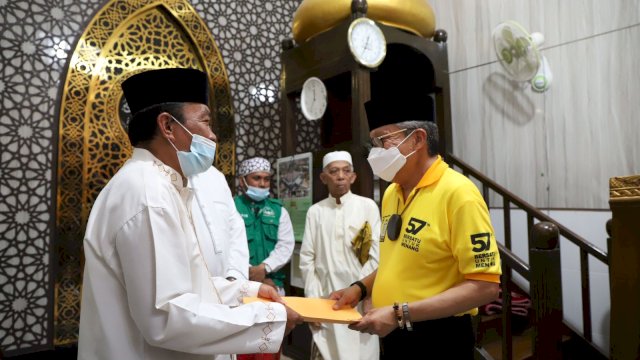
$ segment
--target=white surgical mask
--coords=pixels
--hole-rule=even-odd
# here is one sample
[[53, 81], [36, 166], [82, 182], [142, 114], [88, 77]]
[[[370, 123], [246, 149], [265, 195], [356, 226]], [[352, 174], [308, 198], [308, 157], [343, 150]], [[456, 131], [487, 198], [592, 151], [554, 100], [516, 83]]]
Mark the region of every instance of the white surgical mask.
[[244, 181], [247, 188], [247, 189], [246, 193], [248, 197], [257, 202], [259, 202], [269, 197], [270, 192], [269, 188], [263, 188], [251, 186], [249, 186], [243, 176], [243, 181]]
[[376, 147], [372, 148], [367, 159], [372, 169], [373, 173], [382, 179], [388, 182], [391, 182], [397, 173], [405, 164], [407, 158], [415, 153], [415, 151], [405, 156], [399, 151], [398, 147], [416, 131], [414, 130], [397, 145], [393, 147], [386, 149], [382, 147]]
[[187, 178], [205, 171], [210, 167], [211, 167], [215, 158], [216, 148], [216, 143], [202, 136], [192, 133], [173, 116], [171, 117], [188, 133], [192, 136], [192, 139], [190, 147], [190, 152], [182, 151], [178, 150], [174, 144], [169, 141], [176, 151], [179, 162], [183, 175]]

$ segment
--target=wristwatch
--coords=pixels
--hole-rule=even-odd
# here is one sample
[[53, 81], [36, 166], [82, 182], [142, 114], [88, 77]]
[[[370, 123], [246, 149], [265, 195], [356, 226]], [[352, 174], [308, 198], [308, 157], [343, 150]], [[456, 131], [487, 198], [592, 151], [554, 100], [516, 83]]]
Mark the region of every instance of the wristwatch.
[[409, 313], [409, 309], [407, 301], [402, 304], [403, 320], [407, 331], [413, 331], [413, 328]]
[[265, 271], [265, 275], [266, 275], [272, 272], [272, 270], [270, 266], [266, 263], [262, 263], [264, 264]]

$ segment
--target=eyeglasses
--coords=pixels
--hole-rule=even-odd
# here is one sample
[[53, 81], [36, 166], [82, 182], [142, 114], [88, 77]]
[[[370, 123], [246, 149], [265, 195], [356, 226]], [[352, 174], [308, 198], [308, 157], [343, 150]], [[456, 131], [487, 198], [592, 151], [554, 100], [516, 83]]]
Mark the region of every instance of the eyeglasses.
[[374, 147], [384, 147], [384, 143], [383, 139], [395, 134], [407, 131], [409, 129], [402, 129], [393, 132], [382, 135], [378, 137], [374, 137], [370, 139], [371, 143]]

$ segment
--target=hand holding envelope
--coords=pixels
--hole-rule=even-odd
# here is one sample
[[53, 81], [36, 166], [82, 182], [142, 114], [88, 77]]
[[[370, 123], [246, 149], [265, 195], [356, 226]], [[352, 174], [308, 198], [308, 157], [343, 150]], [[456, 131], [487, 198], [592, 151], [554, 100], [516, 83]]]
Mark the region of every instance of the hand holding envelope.
[[[264, 283], [259, 287], [258, 296], [267, 301], [271, 301], [281, 303], [283, 303], [283, 299], [278, 293], [275, 287]], [[287, 321], [286, 326], [285, 335], [287, 335], [294, 329], [296, 325], [301, 324], [303, 321], [302, 317], [299, 314], [289, 307], [286, 307], [287, 315]]]
[[[333, 309], [336, 300], [316, 298], [310, 298], [290, 296], [282, 297], [286, 305], [298, 313], [302, 317], [305, 322], [311, 322], [334, 323], [349, 324], [360, 321], [363, 316], [354, 308], [345, 308], [338, 310]], [[257, 301], [269, 301], [269, 300], [256, 297], [245, 297], [242, 302], [246, 304]]]

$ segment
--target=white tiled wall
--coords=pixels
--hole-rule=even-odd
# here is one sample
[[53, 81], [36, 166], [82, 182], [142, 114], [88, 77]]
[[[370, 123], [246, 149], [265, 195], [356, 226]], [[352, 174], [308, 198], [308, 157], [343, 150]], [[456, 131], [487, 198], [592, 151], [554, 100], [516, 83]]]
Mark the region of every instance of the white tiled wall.
[[[449, 65], [451, 76], [454, 153], [524, 199], [539, 207], [562, 208], [608, 209], [608, 178], [640, 173], [640, 102], [636, 99], [640, 90], [640, 73], [637, 69], [640, 57], [640, 0], [622, 0], [601, 1], [591, 0], [478, 0], [473, 2], [460, 0], [430, 0], [436, 14], [437, 27], [448, 32]], [[546, 93], [536, 93], [525, 83], [515, 83], [508, 78], [495, 57], [491, 35], [494, 27], [506, 20], [516, 20], [531, 32], [538, 31], [545, 35], [545, 42], [541, 47], [541, 53], [548, 58], [554, 77], [552, 86]]]

